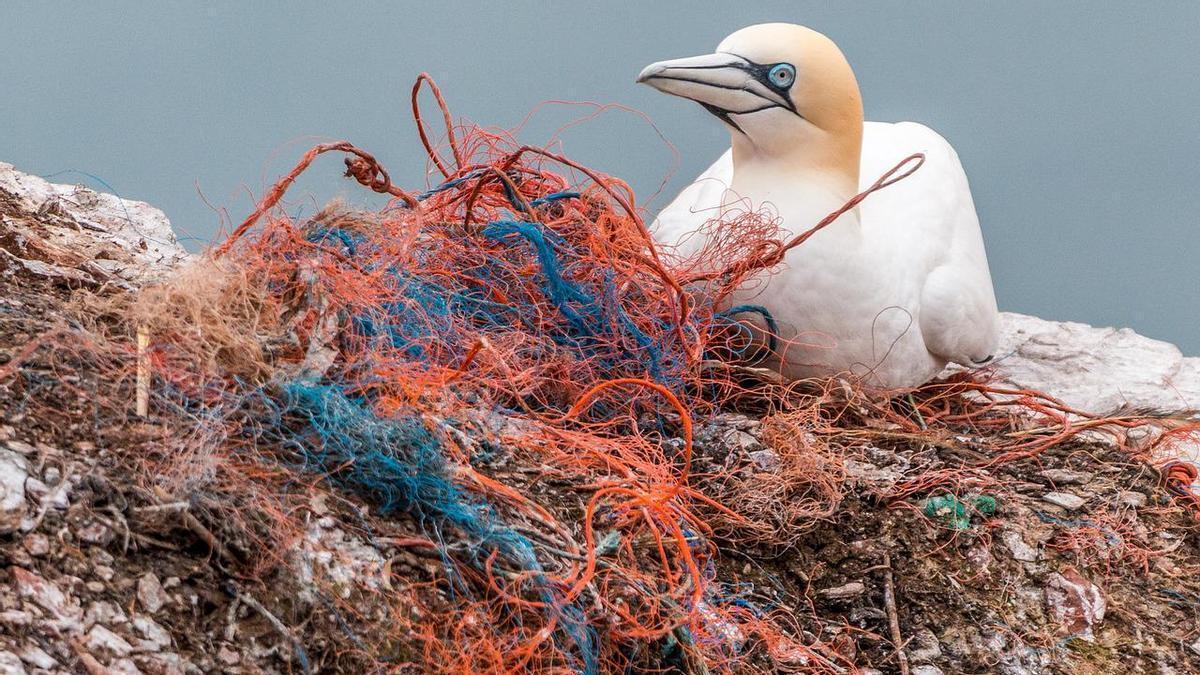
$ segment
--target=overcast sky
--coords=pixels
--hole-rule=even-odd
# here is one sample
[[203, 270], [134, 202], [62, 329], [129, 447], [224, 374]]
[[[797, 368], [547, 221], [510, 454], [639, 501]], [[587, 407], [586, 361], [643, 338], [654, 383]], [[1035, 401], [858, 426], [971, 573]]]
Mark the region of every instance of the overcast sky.
[[[971, 179], [1002, 309], [1105, 325], [1127, 325], [1200, 355], [1200, 107], [1200, 2], [937, 1], [877, 2], [514, 2], [464, 3], [0, 2], [0, 159], [23, 170], [116, 192], [163, 208], [194, 251], [216, 234], [220, 220], [204, 199], [239, 219], [266, 185], [317, 139], [349, 139], [376, 154], [401, 183], [423, 185], [424, 166], [405, 106], [414, 75], [428, 69], [443, 87], [456, 114], [486, 125], [515, 126], [540, 102], [559, 99], [622, 103], [647, 113], [679, 152], [679, 162], [644, 120], [618, 111], [562, 134], [567, 154], [629, 181], [644, 199], [676, 168], [657, 206], [711, 162], [729, 142], [725, 130], [701, 109], [632, 82], [648, 62], [711, 51], [723, 36], [744, 25], [769, 20], [805, 23], [835, 38], [857, 71], [869, 120], [920, 120], [954, 143]], [[360, 200], [359, 191], [339, 178], [340, 161], [318, 162], [291, 196], [290, 209], [307, 209], [337, 194]], [[524, 129], [521, 139], [538, 144], [586, 108], [552, 106], [542, 109]]]

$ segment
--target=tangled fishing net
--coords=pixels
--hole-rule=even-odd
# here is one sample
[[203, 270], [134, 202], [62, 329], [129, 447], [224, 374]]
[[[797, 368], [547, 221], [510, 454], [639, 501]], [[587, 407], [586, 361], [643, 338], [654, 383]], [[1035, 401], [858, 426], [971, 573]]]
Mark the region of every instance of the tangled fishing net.
[[[1083, 432], [1103, 429], [1120, 438], [1141, 419], [1084, 418], [1036, 392], [1006, 391], [963, 376], [918, 391], [915, 411], [841, 386], [810, 387], [773, 382], [736, 365], [761, 348], [736, 314], [770, 315], [757, 307], [724, 308], [726, 295], [872, 192], [903, 178], [902, 164], [841, 210], [796, 239], [781, 242], [777, 224], [759, 214], [743, 214], [695, 258], [683, 260], [655, 249], [629, 186], [544, 149], [520, 145], [506, 134], [454, 125], [437, 89], [423, 76], [413, 89], [413, 112], [438, 183], [421, 193], [401, 190], [371, 155], [345, 142], [313, 148], [223, 243], [169, 281], [108, 303], [79, 352], [102, 363], [116, 402], [132, 400], [140, 369], [160, 433], [143, 458], [151, 489], [202, 505], [216, 535], [210, 545], [232, 575], [260, 579], [284, 563], [306, 531], [301, 515], [319, 492], [359, 515], [363, 535], [396, 551], [376, 592], [387, 610], [371, 615], [355, 595], [331, 591], [321, 597], [347, 637], [342, 657], [383, 670], [414, 667], [431, 672], [624, 672], [654, 669], [697, 672], [743, 669], [843, 672], [852, 662], [798, 627], [798, 618], [753, 602], [716, 563], [718, 547], [731, 542], [789, 546], [816, 520], [833, 515], [844, 490], [844, 450], [868, 442], [907, 441], [958, 444], [968, 434], [987, 452], [961, 467], [902, 482], [878, 498], [895, 503], [944, 490], [963, 495], [986, 487], [978, 468], [1031, 455]], [[309, 219], [290, 219], [275, 208], [295, 177], [326, 151], [346, 154], [347, 176], [393, 199], [375, 213], [333, 205]], [[770, 471], [697, 460], [693, 426], [733, 409], [752, 410], [763, 418], [761, 435], [779, 464]], [[444, 144], [431, 141], [416, 101], [423, 83], [430, 84], [447, 124]], [[1163, 444], [1195, 430], [1180, 426], [1154, 441]], [[131, 327], [150, 337], [139, 355]], [[424, 561], [406, 574], [394, 560]]]

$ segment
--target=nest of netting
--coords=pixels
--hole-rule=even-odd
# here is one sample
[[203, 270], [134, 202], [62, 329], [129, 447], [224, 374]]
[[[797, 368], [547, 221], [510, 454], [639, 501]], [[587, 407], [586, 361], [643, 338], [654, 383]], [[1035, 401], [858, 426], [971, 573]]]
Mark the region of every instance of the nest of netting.
[[[349, 652], [369, 665], [414, 661], [430, 672], [579, 671], [770, 669], [840, 673], [854, 664], [780, 608], [756, 606], [717, 565], [724, 547], [757, 547], [784, 552], [820, 520], [832, 518], [848, 489], [844, 461], [868, 443], [954, 446], [963, 453], [961, 466], [909, 476], [873, 497], [883, 505], [938, 491], [968, 494], [986, 488], [987, 466], [1028, 457], [1085, 433], [1102, 433], [1149, 457], [1196, 428], [1163, 419], [1153, 441], [1134, 448], [1125, 431], [1148, 423], [1144, 415], [1089, 417], [1036, 392], [1005, 390], [978, 376], [958, 376], [897, 400], [865, 393], [852, 382], [784, 383], [754, 366], [769, 344], [738, 318], [745, 313], [770, 321], [763, 308], [727, 306], [729, 292], [768, 274], [785, 252], [834, 218], [790, 240], [781, 240], [778, 223], [756, 212], [709, 224], [711, 245], [687, 260], [655, 247], [628, 185], [544, 149], [521, 145], [505, 134], [453, 125], [438, 92], [447, 138], [435, 147], [422, 122], [416, 98], [424, 78], [413, 89], [413, 110], [437, 183], [421, 193], [402, 190], [370, 154], [345, 142], [314, 147], [224, 242], [167, 281], [132, 296], [106, 300], [88, 347], [106, 372], [116, 412], [140, 381], [164, 435], [143, 459], [152, 490], [201, 503], [228, 566], [266, 576], [289, 562], [283, 551], [303, 537], [303, 514], [316, 492], [346, 503], [375, 541], [385, 541], [433, 565], [407, 579], [388, 562], [388, 582], [373, 591], [369, 613], [360, 598], [337, 595]], [[335, 205], [300, 221], [275, 208], [296, 176], [327, 151], [345, 153], [347, 176], [394, 199], [377, 212]], [[753, 419], [756, 451], [744, 452], [723, 442], [721, 420], [735, 410]], [[866, 195], [908, 175], [884, 176]]]

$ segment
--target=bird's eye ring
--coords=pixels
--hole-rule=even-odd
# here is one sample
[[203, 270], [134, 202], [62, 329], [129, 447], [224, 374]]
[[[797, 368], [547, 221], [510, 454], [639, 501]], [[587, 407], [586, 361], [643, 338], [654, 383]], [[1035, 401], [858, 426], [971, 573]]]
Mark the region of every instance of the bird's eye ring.
[[768, 73], [768, 77], [771, 83], [776, 86], [782, 88], [787, 88], [791, 86], [795, 80], [796, 72], [793, 65], [786, 63], [780, 63], [773, 66]]

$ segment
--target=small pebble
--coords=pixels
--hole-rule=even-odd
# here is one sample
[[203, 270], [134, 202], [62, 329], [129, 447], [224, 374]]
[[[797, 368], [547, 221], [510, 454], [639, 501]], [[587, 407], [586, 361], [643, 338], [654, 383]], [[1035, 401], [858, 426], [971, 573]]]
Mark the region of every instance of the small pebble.
[[1042, 500], [1068, 510], [1076, 510], [1082, 507], [1085, 503], [1084, 499], [1074, 494], [1065, 492], [1050, 492], [1043, 495]]
[[940, 642], [931, 630], [927, 628], [921, 628], [913, 633], [908, 647], [910, 659], [916, 663], [928, 663], [942, 656], [942, 652]]
[[779, 455], [775, 451], [768, 449], [764, 449], [750, 452], [747, 456], [756, 469], [763, 472], [774, 472], [778, 470], [781, 463]]
[[84, 638], [83, 643], [89, 650], [98, 655], [107, 655], [119, 658], [127, 656], [133, 651], [133, 647], [123, 638], [104, 626], [98, 624], [93, 626]]
[[0, 651], [0, 671], [8, 675], [25, 675], [27, 672], [20, 658], [14, 653], [7, 651]]
[[227, 666], [236, 665], [240, 660], [240, 656], [238, 652], [232, 650], [225, 646], [223, 646], [218, 650], [217, 657], [219, 662]]
[[41, 648], [34, 644], [26, 644], [19, 653], [19, 657], [28, 665], [46, 670], [52, 669], [58, 666], [58, 662]]
[[137, 596], [141, 606], [149, 612], [154, 613], [160, 610], [166, 601], [166, 595], [156, 575], [150, 571], [138, 579], [137, 586]]
[[29, 626], [32, 621], [32, 616], [29, 612], [15, 609], [0, 611], [0, 625], [19, 627]]
[[1084, 484], [1092, 480], [1093, 475], [1089, 473], [1079, 472], [1063, 469], [1047, 469], [1038, 473], [1043, 477], [1058, 485], [1077, 484]]
[[820, 590], [819, 594], [827, 598], [837, 600], [842, 600], [854, 598], [862, 595], [866, 589], [864, 584], [860, 582], [851, 582], [844, 585], [836, 587]]
[[32, 533], [25, 536], [23, 543], [25, 550], [29, 555], [37, 557], [46, 555], [50, 549], [49, 539], [46, 535], [38, 533]]
[[1139, 509], [1143, 507], [1147, 504], [1147, 496], [1141, 492], [1131, 491], [1124, 491], [1118, 494], [1118, 501], [1124, 505], [1134, 509]]
[[33, 567], [33, 558], [24, 548], [18, 549], [12, 550], [8, 557], [11, 564], [22, 567]]
[[87, 543], [103, 545], [112, 540], [114, 536], [110, 529], [102, 523], [98, 522], [93, 522], [78, 530], [77, 534], [80, 540]]
[[1005, 530], [1001, 535], [1001, 540], [1009, 550], [1015, 560], [1026, 562], [1033, 562], [1038, 560], [1039, 556], [1037, 549], [1028, 544], [1021, 535], [1020, 533], [1014, 530]]
[[23, 455], [36, 455], [36, 448], [29, 444], [16, 440], [7, 440], [6, 444], [8, 448]]

